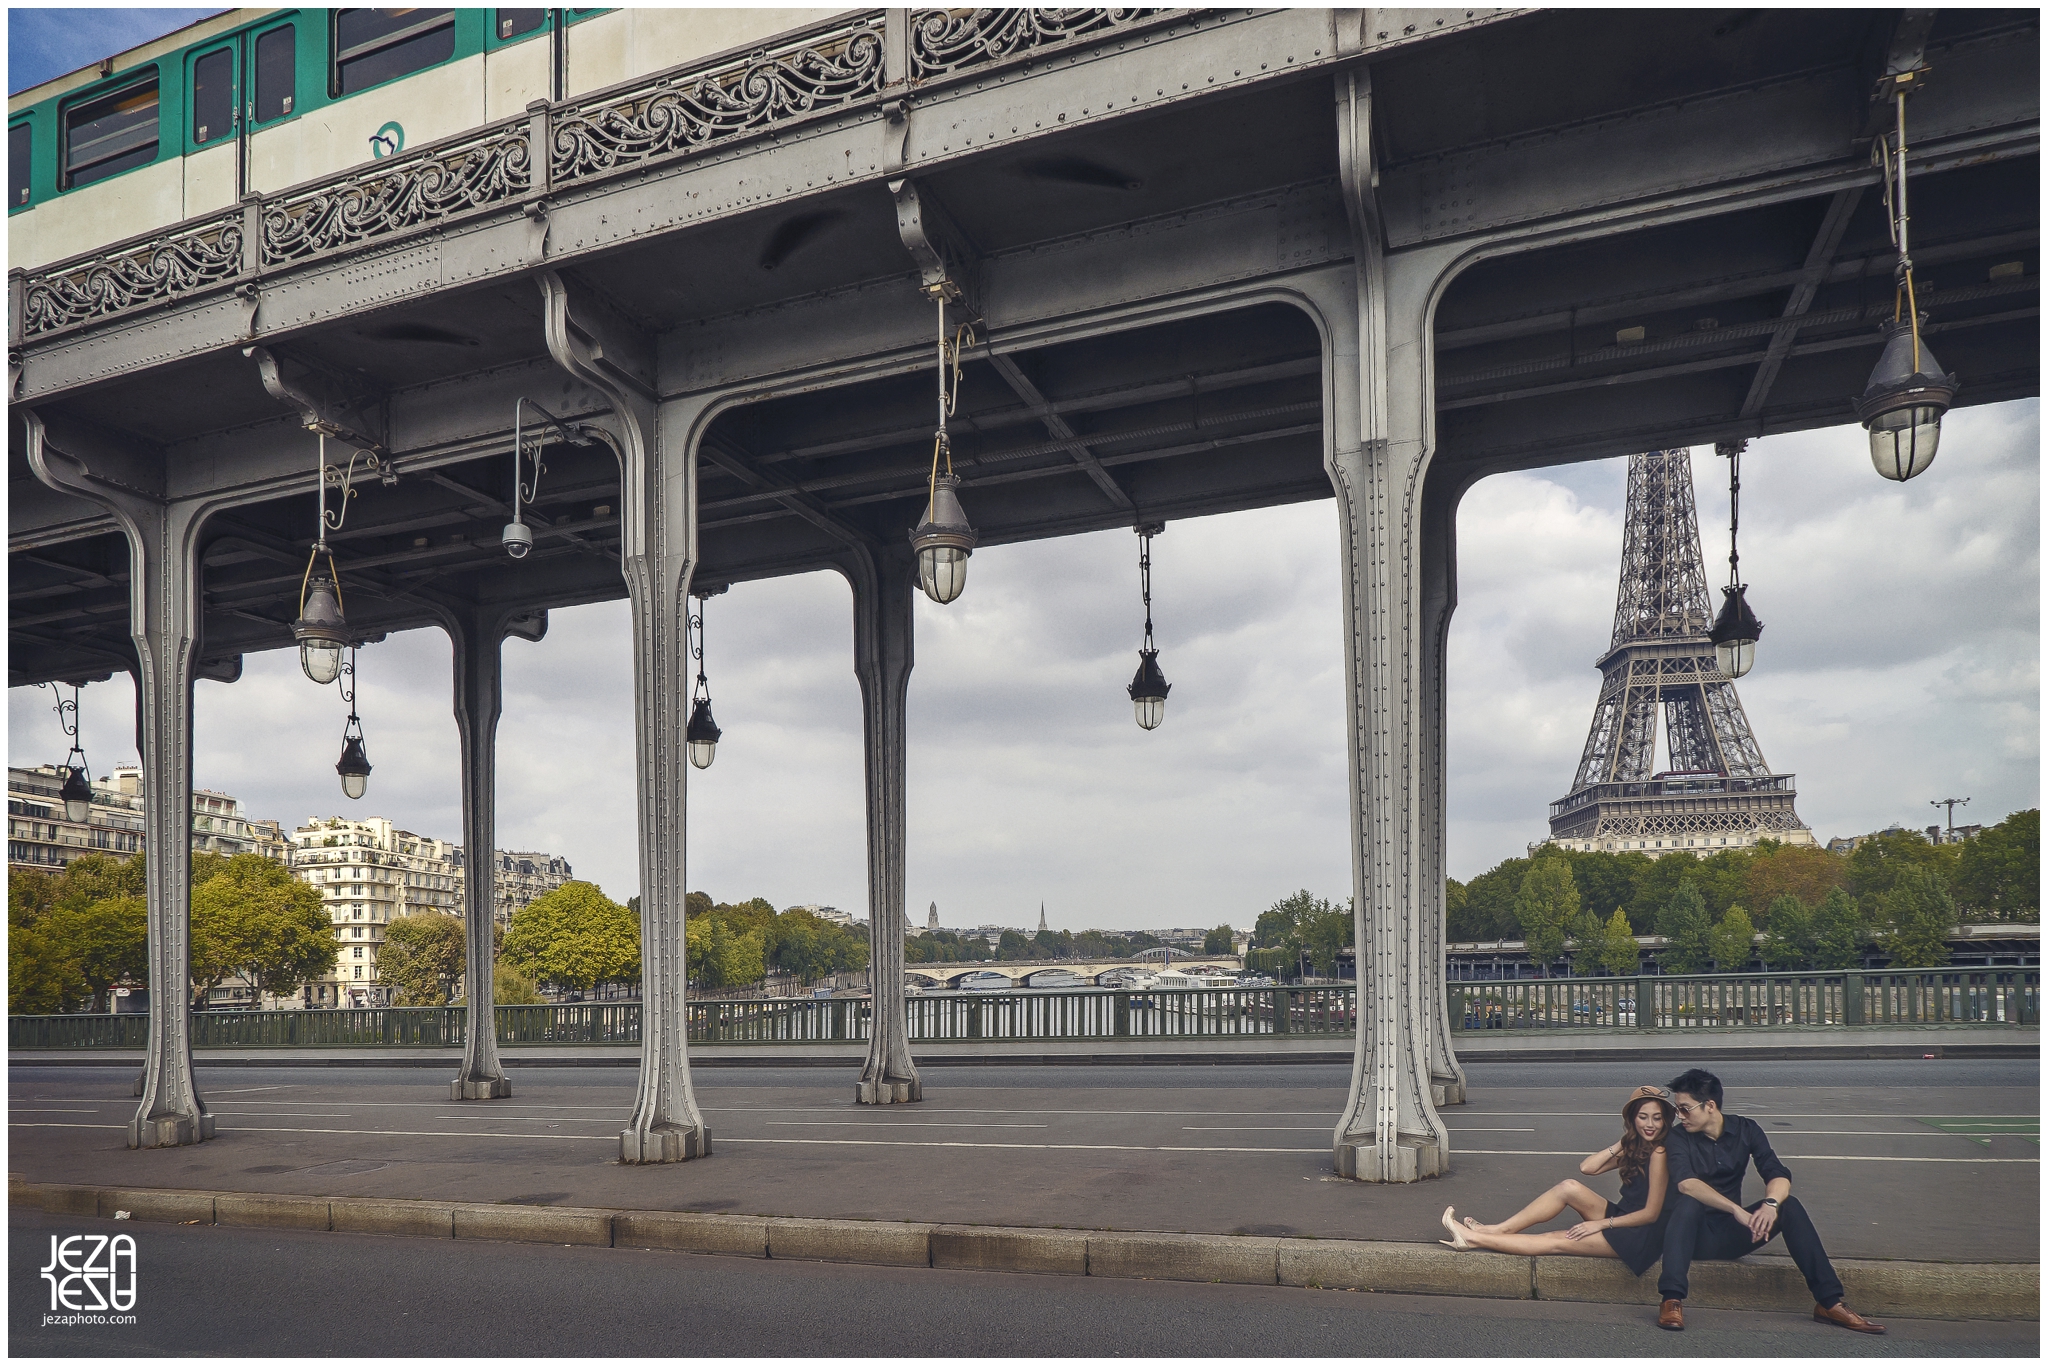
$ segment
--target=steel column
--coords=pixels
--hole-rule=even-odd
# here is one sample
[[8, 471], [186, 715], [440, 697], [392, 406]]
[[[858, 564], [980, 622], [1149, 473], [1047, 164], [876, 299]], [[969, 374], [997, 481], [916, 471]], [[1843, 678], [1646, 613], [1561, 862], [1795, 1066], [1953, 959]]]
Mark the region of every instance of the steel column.
[[452, 1101], [509, 1098], [514, 1092], [498, 1055], [494, 1006], [495, 927], [495, 739], [502, 708], [501, 644], [511, 612], [505, 609], [472, 607], [440, 614], [453, 652], [454, 705], [461, 755], [463, 817], [466, 1029], [462, 1069], [449, 1085]]
[[870, 913], [872, 1032], [869, 1055], [856, 1088], [855, 1100], [866, 1105], [921, 1101], [922, 1087], [907, 1039], [907, 1008], [903, 989], [906, 879], [907, 687], [914, 660], [913, 614], [914, 564], [908, 544], [883, 548], [851, 547], [838, 561], [854, 595], [854, 664], [862, 692]]
[[634, 652], [637, 810], [640, 863], [642, 996], [642, 1055], [634, 1111], [621, 1137], [621, 1161], [631, 1164], [682, 1161], [711, 1155], [710, 1136], [691, 1085], [686, 1043], [685, 848], [686, 730], [690, 691], [686, 627], [690, 582], [696, 563], [695, 474], [690, 452], [696, 433], [678, 433], [654, 396], [652, 348], [593, 299], [572, 295], [562, 276], [550, 271], [539, 274], [549, 351], [567, 371], [606, 394], [616, 420], [615, 430], [590, 429], [612, 445], [620, 461], [622, 563], [631, 609]]
[[1452, 1004], [1446, 982], [1445, 844], [1447, 788], [1445, 739], [1448, 632], [1457, 600], [1456, 521], [1458, 504], [1471, 481], [1469, 472], [1453, 477], [1441, 470], [1424, 485], [1419, 572], [1421, 588], [1420, 693], [1421, 799], [1418, 820], [1421, 970], [1425, 1004], [1424, 1021], [1432, 1098], [1437, 1105], [1461, 1105], [1466, 1100], [1466, 1079], [1451, 1043], [1449, 1010]]
[[168, 1147], [200, 1142], [215, 1135], [214, 1120], [197, 1091], [191, 1052], [190, 983], [190, 868], [193, 690], [199, 643], [201, 529], [210, 507], [201, 500], [171, 502], [162, 497], [162, 466], [138, 452], [114, 447], [91, 431], [66, 429], [59, 444], [35, 411], [24, 409], [29, 463], [39, 480], [53, 489], [90, 500], [114, 516], [128, 541], [131, 559], [131, 624], [140, 694], [144, 816], [149, 1029], [138, 1111], [128, 1126], [130, 1148]]
[[1340, 1176], [1372, 1182], [1407, 1182], [1449, 1171], [1448, 1135], [1431, 1101], [1427, 975], [1436, 960], [1421, 949], [1426, 910], [1416, 882], [1427, 874], [1418, 843], [1425, 800], [1421, 656], [1425, 651], [1417, 578], [1423, 483], [1429, 462], [1427, 300], [1438, 271], [1433, 258], [1401, 270], [1385, 252], [1371, 185], [1370, 74], [1361, 71], [1336, 80], [1340, 167], [1355, 246], [1355, 287], [1350, 308], [1334, 308], [1326, 321], [1330, 362], [1326, 408], [1326, 462], [1336, 494], [1341, 532], [1356, 938], [1358, 973], [1354, 1070], [1346, 1107], [1333, 1135], [1333, 1163]]

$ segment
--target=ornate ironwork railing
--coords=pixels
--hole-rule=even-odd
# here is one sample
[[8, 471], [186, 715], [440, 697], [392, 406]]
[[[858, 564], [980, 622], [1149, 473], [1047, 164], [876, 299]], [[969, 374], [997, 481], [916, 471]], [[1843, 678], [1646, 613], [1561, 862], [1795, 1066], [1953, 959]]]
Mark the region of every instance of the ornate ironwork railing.
[[524, 124], [497, 125], [457, 142], [437, 144], [360, 168], [346, 177], [265, 201], [262, 212], [262, 262], [266, 267], [294, 262], [478, 209], [515, 200], [531, 186], [528, 130]]
[[[2040, 1020], [2039, 970], [1800, 973], [1448, 983], [1453, 1031], [1557, 1029], [1614, 1033], [1696, 1028], [1768, 1029], [1924, 1025], [2038, 1029]], [[1355, 994], [1346, 986], [1107, 991], [1031, 991], [908, 996], [908, 1033], [912, 1044], [979, 1042], [1142, 1042], [1239, 1037], [1351, 1038], [1355, 1028]], [[467, 1016], [456, 1008], [203, 1012], [191, 1016], [197, 1048], [461, 1046]], [[871, 1004], [863, 997], [689, 1001], [688, 1038], [695, 1044], [784, 1045], [866, 1041], [871, 1035]], [[640, 1042], [641, 1006], [629, 1003], [497, 1007], [498, 1041], [508, 1045], [634, 1045]], [[147, 1039], [146, 1015], [10, 1016], [10, 1049], [142, 1048]]]
[[[700, 151], [877, 99], [885, 92], [887, 11], [874, 10], [738, 58], [679, 66], [628, 86], [591, 95], [270, 195], [254, 195], [241, 206], [124, 241], [25, 275], [18, 297], [20, 335], [34, 337], [256, 278], [265, 270], [287, 267], [511, 205], [614, 170]], [[1178, 12], [1148, 9], [986, 9], [910, 11], [906, 81], [914, 86], [1121, 34]]]
[[881, 90], [884, 77], [884, 48], [880, 14], [712, 68], [657, 79], [651, 84], [564, 109], [552, 122], [549, 152], [554, 182], [560, 184], [668, 154], [702, 149], [743, 135], [851, 104]]
[[912, 80], [927, 80], [1014, 58], [1086, 38], [1115, 34], [1145, 20], [1167, 12], [1159, 9], [1117, 8], [1095, 9], [1014, 8], [918, 9], [910, 12], [909, 54]]
[[26, 334], [33, 335], [149, 304], [177, 299], [207, 286], [236, 278], [243, 266], [243, 217], [239, 210], [230, 215], [185, 225], [162, 237], [120, 245], [85, 261], [68, 264], [31, 278], [23, 294], [21, 323]]
[[1992, 970], [1937, 972], [1811, 972], [1454, 982], [1449, 984], [1451, 1021], [1454, 1031], [1571, 1029], [1643, 1031], [1696, 1028], [1794, 1028], [1836, 1026], [1964, 1025], [2039, 1027], [2040, 979], [2038, 970]]

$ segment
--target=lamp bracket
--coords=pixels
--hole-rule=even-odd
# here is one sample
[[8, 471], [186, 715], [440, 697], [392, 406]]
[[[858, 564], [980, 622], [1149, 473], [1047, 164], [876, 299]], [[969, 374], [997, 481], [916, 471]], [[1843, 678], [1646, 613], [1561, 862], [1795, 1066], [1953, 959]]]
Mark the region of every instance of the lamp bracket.
[[323, 433], [365, 449], [380, 457], [387, 455], [388, 424], [382, 397], [297, 357], [290, 358], [298, 374], [287, 377], [283, 363], [286, 358], [266, 345], [245, 346], [242, 353], [255, 361], [263, 387], [274, 399], [298, 411], [305, 429]]
[[887, 182], [895, 202], [900, 239], [920, 271], [920, 287], [925, 294], [956, 304], [970, 316], [962, 321], [979, 322], [983, 315], [979, 290], [980, 256], [928, 187], [907, 176]]

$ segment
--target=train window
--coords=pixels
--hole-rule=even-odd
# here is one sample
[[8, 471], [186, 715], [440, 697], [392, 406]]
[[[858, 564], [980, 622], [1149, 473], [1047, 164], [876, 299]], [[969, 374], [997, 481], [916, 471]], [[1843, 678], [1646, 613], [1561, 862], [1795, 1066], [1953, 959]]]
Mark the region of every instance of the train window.
[[543, 9], [497, 9], [496, 14], [496, 32], [499, 39], [504, 40], [525, 35], [540, 30], [546, 22], [547, 11]]
[[191, 106], [193, 126], [192, 141], [201, 145], [226, 138], [233, 132], [236, 98], [234, 90], [234, 53], [232, 48], [221, 48], [203, 55], [194, 62], [192, 70]]
[[255, 44], [253, 119], [261, 123], [293, 113], [295, 86], [295, 30], [288, 25], [265, 32], [258, 37]]
[[8, 169], [10, 181], [9, 206], [15, 208], [29, 203], [31, 184], [31, 161], [32, 125], [25, 122], [10, 127], [8, 131]]
[[437, 64], [453, 57], [455, 40], [454, 9], [342, 9], [334, 12], [334, 68], [331, 82], [332, 94], [345, 95]]
[[148, 77], [69, 107], [63, 114], [63, 183], [66, 188], [75, 188], [154, 161], [157, 153], [159, 100], [157, 78], [153, 71]]

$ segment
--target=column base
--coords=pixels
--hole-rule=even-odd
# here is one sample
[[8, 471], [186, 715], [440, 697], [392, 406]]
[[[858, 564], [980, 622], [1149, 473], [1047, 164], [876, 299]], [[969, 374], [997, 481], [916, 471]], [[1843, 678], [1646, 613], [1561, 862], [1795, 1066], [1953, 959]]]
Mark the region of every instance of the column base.
[[1465, 1083], [1455, 1078], [1432, 1077], [1431, 1084], [1433, 1104], [1439, 1108], [1452, 1105], [1461, 1105], [1466, 1103]]
[[921, 1080], [913, 1078], [909, 1080], [863, 1080], [857, 1083], [855, 1097], [857, 1103], [875, 1105], [919, 1102], [922, 1098]]
[[1339, 1177], [1368, 1183], [1410, 1183], [1447, 1174], [1450, 1168], [1449, 1155], [1428, 1135], [1400, 1135], [1384, 1152], [1368, 1138], [1339, 1140], [1332, 1157]]
[[621, 1162], [625, 1164], [650, 1164], [679, 1162], [709, 1157], [712, 1151], [708, 1126], [693, 1128], [658, 1128], [645, 1131], [628, 1130], [621, 1133]]
[[509, 1079], [501, 1075], [496, 1077], [476, 1079], [462, 1078], [451, 1080], [450, 1087], [451, 1101], [485, 1100], [512, 1097], [513, 1089]]
[[216, 1130], [214, 1117], [208, 1113], [197, 1116], [185, 1115], [170, 1115], [145, 1118], [138, 1117], [130, 1123], [128, 1146], [133, 1149], [174, 1147], [191, 1145], [214, 1138]]

